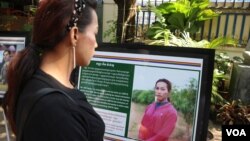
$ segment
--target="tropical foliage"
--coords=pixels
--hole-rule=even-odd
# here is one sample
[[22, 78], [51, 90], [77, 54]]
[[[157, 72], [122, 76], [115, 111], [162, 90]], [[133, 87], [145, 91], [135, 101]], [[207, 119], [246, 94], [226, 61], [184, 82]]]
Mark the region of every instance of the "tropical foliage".
[[[215, 39], [210, 42], [204, 39], [200, 41], [196, 41], [191, 38], [189, 33], [184, 31], [184, 32], [179, 33], [182, 35], [179, 37], [178, 37], [173, 34], [167, 29], [165, 29], [161, 27], [152, 27], [149, 31], [148, 36], [149, 34], [153, 35], [153, 32], [155, 32], [153, 38], [154, 39], [149, 42], [150, 45], [161, 45], [168, 46], [187, 47], [193, 47], [208, 48], [212, 48], [210, 49], [216, 48], [220, 46], [226, 45], [235, 46], [237, 43], [237, 41], [231, 38], [221, 37]], [[155, 30], [155, 31], [152, 31], [152, 29]]]
[[225, 84], [225, 82], [230, 81], [231, 71], [232, 71], [233, 63], [241, 63], [244, 61], [241, 58], [236, 56], [232, 58], [230, 58], [228, 54], [224, 52], [220, 53], [215, 54], [215, 67], [213, 75], [212, 91], [211, 96], [210, 115], [211, 118], [215, 120], [216, 116], [219, 111], [219, 108], [224, 105], [230, 101], [230, 96], [228, 92], [229, 86]]
[[219, 53], [215, 54], [215, 67], [214, 71], [212, 92], [211, 103], [212, 104], [222, 105], [226, 103], [229, 99], [221, 96], [220, 92], [224, 91], [228, 91], [228, 87], [230, 86], [225, 86], [224, 81], [229, 81], [231, 72], [232, 71], [233, 63], [243, 63], [243, 59], [239, 57], [236, 56], [232, 58], [229, 57], [227, 53], [223, 52], [221, 53]]
[[[194, 33], [198, 32], [200, 27], [202, 26], [204, 21], [209, 20], [215, 17], [219, 16], [220, 13], [216, 12], [211, 9], [208, 8], [210, 1], [208, 0], [178, 0], [175, 2], [167, 2], [160, 5], [152, 9], [156, 16], [160, 18], [160, 21], [162, 18], [167, 19], [163, 21], [167, 26], [167, 30], [168, 28], [172, 32], [180, 31], [181, 32], [185, 31], [187, 32]], [[158, 24], [157, 22], [154, 24]], [[162, 25], [162, 22], [158, 22], [161, 23]]]
[[237, 43], [237, 41], [231, 38], [225, 37], [219, 37], [215, 39], [210, 42], [206, 40], [196, 41], [191, 38], [189, 34], [197, 33], [202, 25], [203, 25], [204, 21], [209, 20], [220, 15], [220, 13], [208, 8], [209, 4], [210, 4], [209, 0], [178, 0], [175, 2], [167, 2], [160, 5], [151, 9], [155, 14], [157, 18], [157, 21], [151, 25], [149, 29], [147, 30], [146, 35], [150, 41], [146, 41], [151, 45], [177, 46], [180, 47], [196, 47], [211, 48], [215, 48], [219, 46], [226, 45], [235, 46]]

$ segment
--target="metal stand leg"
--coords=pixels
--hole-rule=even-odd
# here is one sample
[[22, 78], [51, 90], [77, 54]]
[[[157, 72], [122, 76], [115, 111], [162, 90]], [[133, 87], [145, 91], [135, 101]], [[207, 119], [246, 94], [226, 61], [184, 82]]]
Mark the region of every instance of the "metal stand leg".
[[10, 136], [9, 132], [8, 123], [5, 115], [4, 110], [2, 110], [3, 118], [5, 128], [6, 136], [7, 141], [10, 141]]

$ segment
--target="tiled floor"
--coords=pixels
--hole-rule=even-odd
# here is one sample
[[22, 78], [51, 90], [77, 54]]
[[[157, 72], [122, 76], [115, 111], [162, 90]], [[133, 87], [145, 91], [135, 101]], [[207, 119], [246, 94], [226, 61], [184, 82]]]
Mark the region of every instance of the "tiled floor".
[[[11, 132], [8, 125], [7, 123], [8, 130], [6, 130], [6, 121], [4, 119], [4, 115], [2, 107], [0, 105], [0, 141], [15, 141], [15, 137], [14, 136]], [[9, 133], [9, 137], [8, 135]]]

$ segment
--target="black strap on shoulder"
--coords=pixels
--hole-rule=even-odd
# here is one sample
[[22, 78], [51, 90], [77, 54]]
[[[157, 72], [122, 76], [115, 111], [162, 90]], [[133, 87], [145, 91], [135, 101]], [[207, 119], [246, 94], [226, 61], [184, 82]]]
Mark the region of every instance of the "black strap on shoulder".
[[29, 114], [32, 110], [36, 103], [42, 98], [43, 98], [43, 97], [55, 92], [59, 93], [67, 97], [71, 101], [75, 104], [76, 104], [75, 100], [71, 99], [73, 98], [71, 97], [65, 92], [61, 90], [53, 88], [43, 88], [39, 90], [38, 90], [35, 94], [31, 96], [27, 99], [27, 104], [26, 102], [23, 108], [24, 112], [23, 110], [20, 121], [20, 126], [19, 124], [17, 131], [18, 129], [17, 140], [15, 141], [20, 141], [22, 140], [22, 136], [24, 129], [25, 124], [28, 118]]

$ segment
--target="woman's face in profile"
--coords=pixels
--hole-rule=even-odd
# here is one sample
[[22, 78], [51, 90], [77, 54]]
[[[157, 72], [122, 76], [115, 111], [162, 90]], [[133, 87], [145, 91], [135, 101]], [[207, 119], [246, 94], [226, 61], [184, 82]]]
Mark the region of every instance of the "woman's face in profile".
[[96, 12], [93, 9], [92, 11], [92, 20], [90, 24], [85, 28], [84, 33], [80, 33], [79, 35], [79, 39], [81, 40], [78, 41], [76, 49], [77, 65], [81, 66], [85, 66], [89, 65], [90, 61], [93, 56], [95, 52], [95, 48], [97, 48], [97, 44], [96, 37], [98, 30], [98, 20]]
[[158, 82], [155, 87], [155, 94], [157, 101], [161, 102], [167, 99], [169, 91], [168, 93], [168, 91], [167, 84], [163, 82]]

